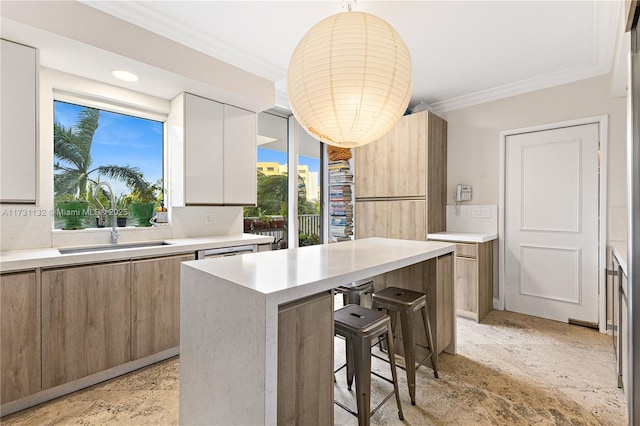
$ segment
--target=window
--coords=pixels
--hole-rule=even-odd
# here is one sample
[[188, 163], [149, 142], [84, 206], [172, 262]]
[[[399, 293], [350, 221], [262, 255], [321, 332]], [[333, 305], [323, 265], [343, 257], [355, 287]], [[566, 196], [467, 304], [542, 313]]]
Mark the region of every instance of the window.
[[[75, 229], [111, 225], [111, 209], [115, 209], [118, 216], [127, 217], [132, 225], [148, 226], [148, 220], [141, 216], [133, 217], [131, 205], [137, 202], [146, 202], [153, 205], [153, 213], [159, 207], [163, 197], [163, 158], [164, 122], [110, 111], [103, 109], [56, 100], [54, 104], [54, 177], [55, 217], [54, 228]], [[110, 205], [111, 196], [105, 186], [101, 186], [98, 192], [94, 194], [96, 186], [101, 182], [108, 182], [112, 188], [117, 201], [115, 206]]]
[[[291, 120], [297, 125], [293, 116], [286, 112], [275, 111], [258, 113], [257, 182], [257, 207], [244, 208], [244, 231], [273, 236], [277, 248], [286, 248], [294, 246], [288, 243], [288, 234], [297, 228], [298, 240], [296, 245], [303, 246], [321, 243], [321, 175], [320, 171], [322, 144], [308, 135], [300, 128], [300, 142], [296, 153], [288, 153], [288, 128]], [[289, 196], [297, 197], [298, 212], [295, 218], [288, 218]], [[290, 176], [289, 158], [296, 159], [298, 163], [294, 181]], [[292, 181], [297, 183], [293, 189], [289, 187]]]
[[306, 134], [302, 128], [300, 130], [301, 139], [299, 148], [298, 163], [298, 215], [299, 237], [299, 246], [303, 246], [321, 244], [321, 214], [320, 169], [322, 145], [319, 141]]

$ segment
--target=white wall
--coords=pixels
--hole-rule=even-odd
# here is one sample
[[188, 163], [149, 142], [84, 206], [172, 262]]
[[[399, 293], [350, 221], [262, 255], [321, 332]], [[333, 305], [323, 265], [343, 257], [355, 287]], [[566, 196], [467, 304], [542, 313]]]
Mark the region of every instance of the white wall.
[[609, 115], [608, 145], [608, 192], [609, 222], [608, 241], [621, 232], [622, 226], [626, 231], [626, 224], [621, 215], [626, 205], [626, 97], [610, 98], [610, 76], [601, 76], [453, 111], [439, 113], [448, 121], [448, 200], [454, 195], [455, 185], [460, 183], [473, 185], [473, 204], [499, 204], [499, 133], [502, 131], [593, 116]]
[[[139, 108], [157, 114], [169, 114], [170, 101], [154, 97], [45, 68], [41, 68], [39, 77], [38, 172], [37, 205], [1, 205], [2, 214], [0, 218], [0, 250], [10, 250], [109, 243], [109, 229], [63, 230], [53, 230], [53, 218], [50, 213], [53, 209], [53, 90], [91, 97], [98, 100], [116, 102], [123, 107]], [[194, 208], [171, 209], [171, 226], [152, 228], [119, 228], [120, 237], [119, 241], [124, 242], [217, 235], [242, 232], [242, 207], [198, 207]], [[215, 224], [205, 224], [205, 215], [215, 213]]]

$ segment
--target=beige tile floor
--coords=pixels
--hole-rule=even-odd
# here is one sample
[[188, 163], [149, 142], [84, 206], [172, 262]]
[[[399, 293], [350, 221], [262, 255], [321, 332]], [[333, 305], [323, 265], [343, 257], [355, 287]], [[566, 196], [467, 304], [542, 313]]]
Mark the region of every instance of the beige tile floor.
[[[405, 419], [404, 423], [398, 420], [394, 399], [389, 400], [372, 419], [373, 424], [386, 425], [627, 425], [627, 418], [623, 392], [616, 387], [611, 337], [593, 330], [508, 312], [492, 311], [482, 324], [458, 318], [458, 355], [443, 354], [440, 358], [440, 378], [434, 379], [431, 369], [421, 368], [417, 374], [417, 405], [411, 407], [403, 372], [399, 371], [401, 397]], [[173, 425], [178, 423], [179, 359], [175, 358], [0, 419], [2, 425]], [[335, 391], [335, 398], [355, 405], [344, 381], [344, 374], [339, 373]], [[356, 418], [335, 406], [335, 425], [357, 425]], [[373, 401], [390, 387], [387, 383], [378, 384], [374, 377]], [[388, 365], [381, 362], [373, 368], [388, 372]], [[343, 345], [336, 341], [336, 349]]]

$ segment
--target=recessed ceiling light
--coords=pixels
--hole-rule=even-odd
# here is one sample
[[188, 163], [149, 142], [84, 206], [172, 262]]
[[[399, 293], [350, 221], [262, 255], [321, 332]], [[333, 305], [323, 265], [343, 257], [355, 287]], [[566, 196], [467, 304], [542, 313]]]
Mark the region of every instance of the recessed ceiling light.
[[115, 70], [112, 70], [112, 75], [117, 78], [124, 81], [133, 82], [138, 81], [138, 76], [130, 72], [122, 70], [117, 69], [113, 69]]

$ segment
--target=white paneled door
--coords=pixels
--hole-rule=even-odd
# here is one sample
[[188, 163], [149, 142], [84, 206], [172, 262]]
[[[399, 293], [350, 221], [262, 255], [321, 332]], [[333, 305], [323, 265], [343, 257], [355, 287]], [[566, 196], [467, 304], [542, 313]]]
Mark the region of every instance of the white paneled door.
[[575, 320], [598, 324], [598, 217], [599, 129], [597, 123], [507, 136], [506, 140], [505, 219], [505, 272], [506, 287], [505, 309], [564, 322]]

